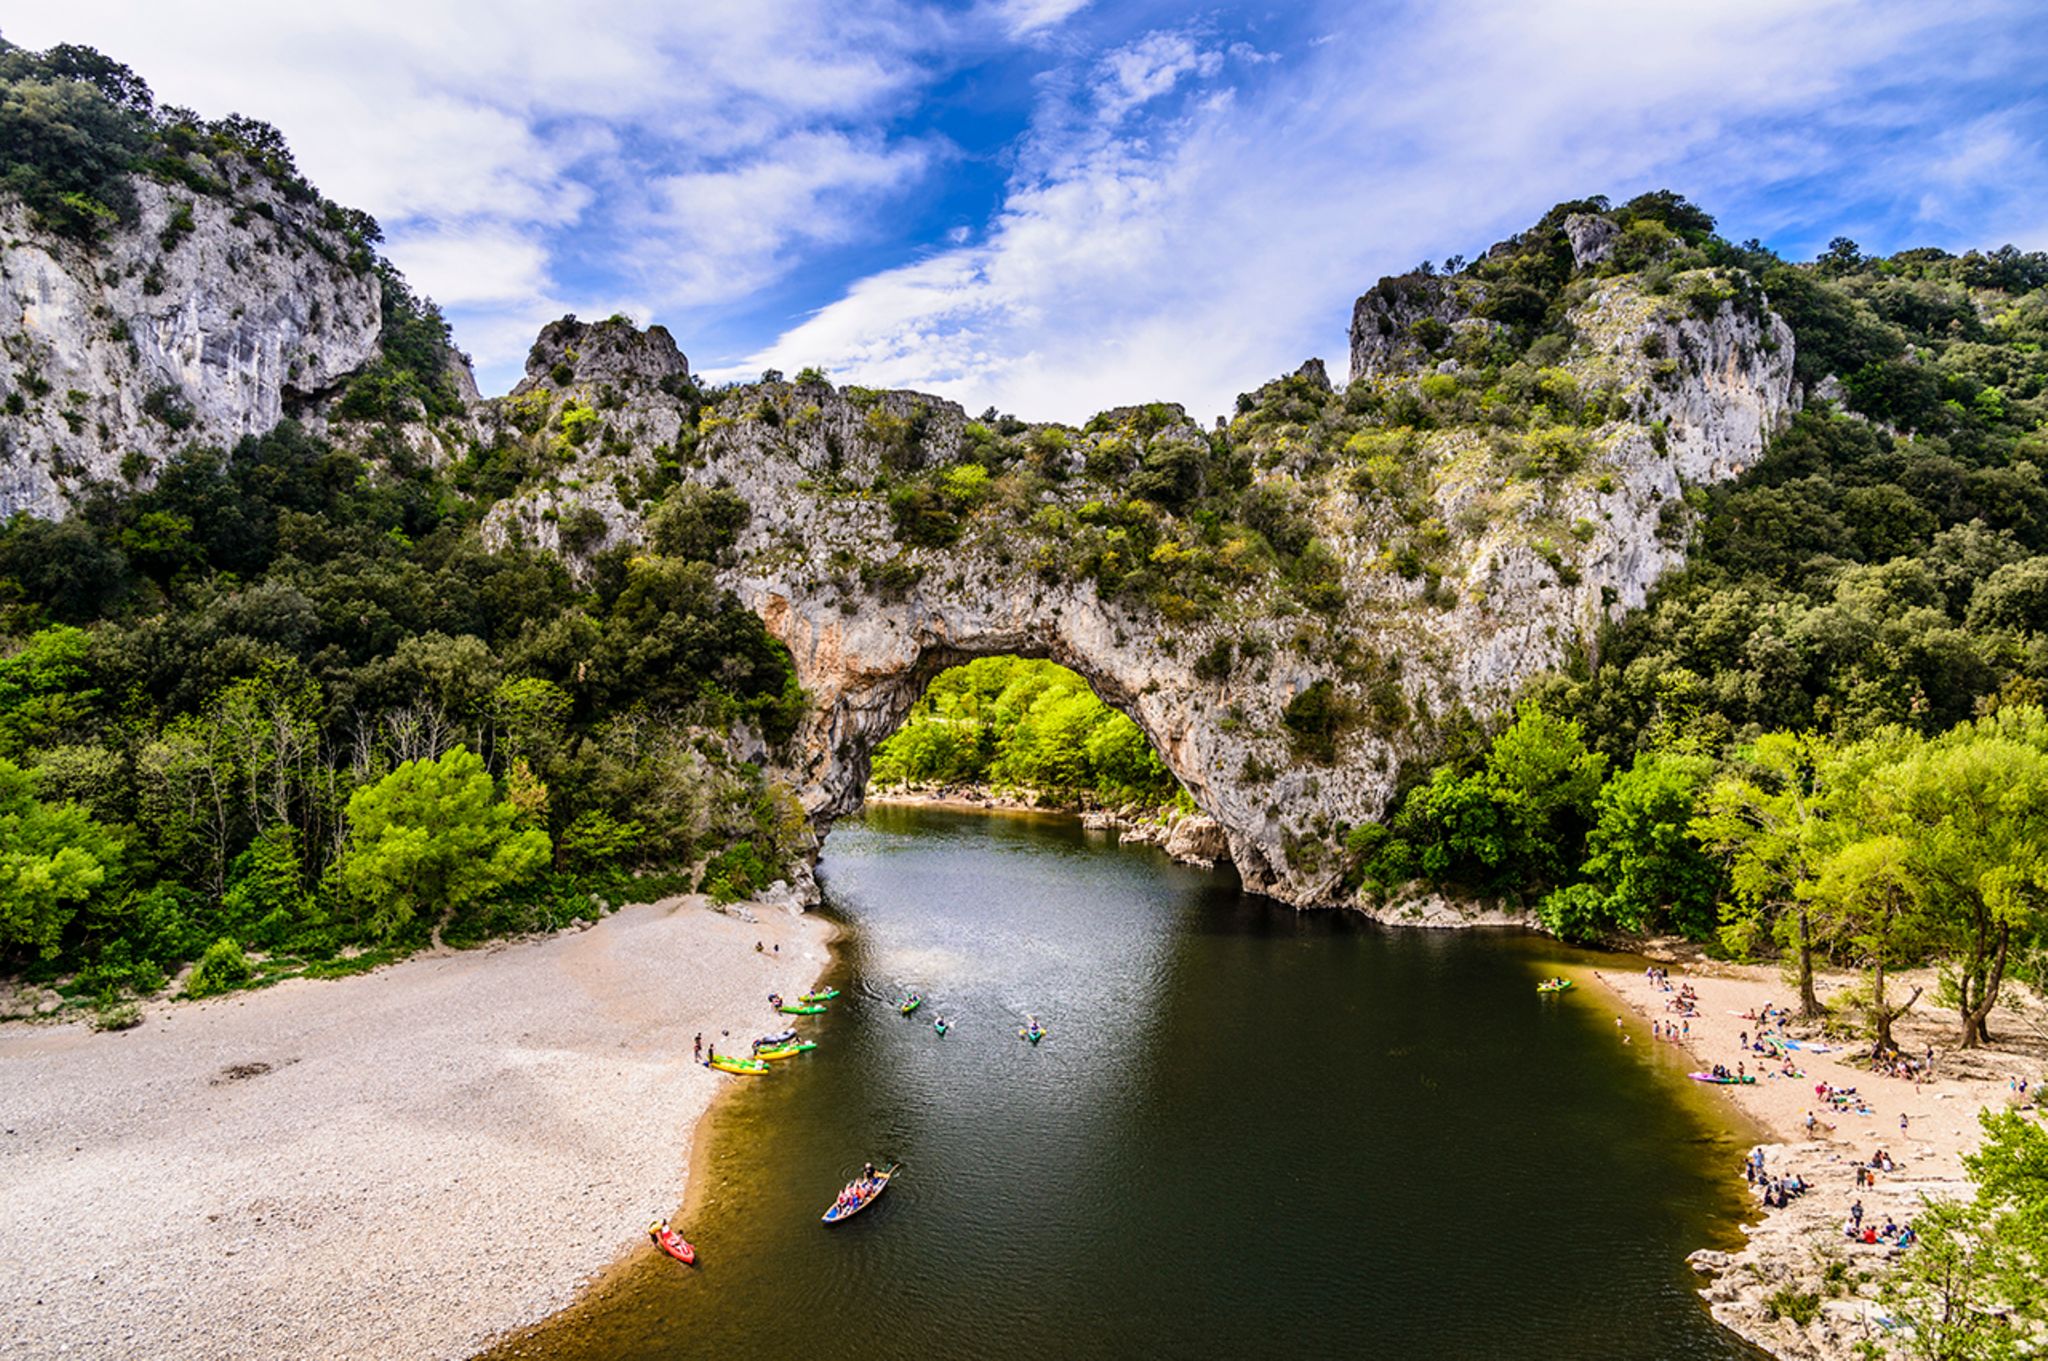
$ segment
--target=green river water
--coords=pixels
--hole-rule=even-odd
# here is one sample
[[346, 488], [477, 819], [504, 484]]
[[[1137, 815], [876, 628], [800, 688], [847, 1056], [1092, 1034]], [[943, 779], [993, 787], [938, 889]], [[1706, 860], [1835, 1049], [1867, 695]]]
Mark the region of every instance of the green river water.
[[[832, 832], [820, 868], [830, 912], [847, 927], [830, 980], [846, 994], [805, 1029], [821, 1048], [764, 1079], [739, 1079], [700, 1137], [682, 1226], [703, 1255], [694, 1272], [650, 1252], [623, 1266], [582, 1304], [503, 1346], [500, 1354], [550, 1358], [817, 1357], [845, 1358], [1080, 1357], [1756, 1358], [1759, 1354], [1711, 1323], [1683, 1259], [1694, 1248], [1731, 1242], [1742, 1144], [1703, 1097], [1672, 1077], [1678, 1056], [1644, 1041], [1624, 1048], [1597, 993], [1539, 997], [1535, 980], [1572, 960], [1553, 943], [1520, 934], [1392, 931], [1340, 913], [1301, 913], [1238, 893], [1233, 875], [1196, 871], [1081, 830], [1072, 819], [878, 808]], [[829, 1229], [818, 1217], [866, 1157], [905, 1163], [894, 1187], [863, 1216]], [[1039, 1048], [1017, 1037], [1027, 1012], [1051, 1027]], [[892, 1003], [906, 987], [929, 999], [909, 1020]], [[937, 1013], [957, 1023], [943, 1039], [928, 1024]]]

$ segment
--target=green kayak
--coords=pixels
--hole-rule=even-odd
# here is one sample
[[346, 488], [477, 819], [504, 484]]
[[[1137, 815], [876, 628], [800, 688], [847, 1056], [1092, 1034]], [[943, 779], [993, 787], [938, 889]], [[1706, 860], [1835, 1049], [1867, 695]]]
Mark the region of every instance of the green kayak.
[[922, 1004], [922, 998], [912, 998], [899, 1005], [899, 1010], [903, 1015], [908, 1016], [917, 1010]]
[[817, 1044], [811, 1041], [802, 1041], [778, 1046], [761, 1048], [755, 1051], [753, 1057], [765, 1061], [789, 1058], [816, 1048]]
[[784, 1004], [779, 1009], [781, 1013], [796, 1015], [814, 1015], [826, 1012], [827, 1008], [821, 1004]]
[[837, 988], [828, 988], [817, 992], [800, 995], [799, 1001], [805, 1003], [825, 1002], [836, 999], [841, 994]]

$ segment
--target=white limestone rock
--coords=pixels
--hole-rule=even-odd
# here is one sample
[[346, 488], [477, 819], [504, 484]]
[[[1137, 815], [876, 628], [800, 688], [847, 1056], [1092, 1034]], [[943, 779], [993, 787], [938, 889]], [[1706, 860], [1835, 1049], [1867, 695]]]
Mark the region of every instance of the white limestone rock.
[[[88, 481], [147, 481], [156, 464], [193, 442], [229, 445], [311, 405], [375, 355], [381, 326], [379, 280], [348, 263], [348, 243], [319, 219], [317, 205], [289, 202], [259, 175], [245, 180], [232, 203], [137, 176], [138, 221], [90, 247], [37, 230], [20, 201], [0, 196], [0, 392], [22, 396], [21, 412], [0, 411], [0, 519], [19, 510], [54, 519]], [[166, 230], [180, 213], [190, 213], [190, 231]]]

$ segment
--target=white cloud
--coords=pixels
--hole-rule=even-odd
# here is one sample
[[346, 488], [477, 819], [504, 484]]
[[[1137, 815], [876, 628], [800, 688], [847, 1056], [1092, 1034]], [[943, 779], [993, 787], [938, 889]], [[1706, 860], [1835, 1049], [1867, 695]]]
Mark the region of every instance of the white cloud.
[[991, 6], [995, 19], [1012, 37], [1023, 38], [1057, 27], [1075, 14], [1086, 8], [1091, 0], [998, 0]]
[[1107, 54], [1101, 65], [1103, 76], [1096, 88], [1096, 102], [1105, 122], [1118, 122], [1133, 110], [1171, 91], [1186, 76], [1206, 77], [1215, 75], [1222, 66], [1222, 53], [1200, 47], [1190, 34], [1182, 32], [1155, 32]]
[[734, 166], [665, 177], [654, 186], [658, 203], [638, 250], [663, 283], [663, 294], [684, 305], [726, 301], [748, 296], [782, 271], [792, 242], [841, 242], [855, 230], [861, 208], [923, 172], [933, 152], [921, 143], [861, 142], [835, 131], [797, 134]]
[[397, 232], [386, 241], [386, 251], [415, 288], [446, 307], [500, 306], [542, 296], [548, 287], [546, 248], [530, 236], [499, 223], [470, 228], [460, 224], [445, 224]]
[[[1216, 95], [1155, 110], [1152, 103], [1187, 79], [1219, 74], [1189, 35], [1151, 35], [1098, 64], [1090, 98], [1116, 125], [1110, 136], [1057, 100], [1042, 109], [1031, 154], [981, 241], [864, 279], [734, 370], [821, 364], [852, 380], [906, 385], [1030, 415], [1072, 418], [1140, 398], [1182, 400], [1199, 416], [1226, 410], [1232, 396], [1317, 351], [1341, 361], [1350, 301], [1366, 285], [1423, 257], [1474, 252], [1562, 199], [1671, 185], [1711, 206], [1779, 179], [1814, 175], [1842, 159], [1834, 121], [1883, 104], [1874, 72], [1903, 64], [1938, 73], [1948, 18], [1902, 2], [1872, 6], [1840, 0], [1725, 0], [1645, 6], [1630, 0], [1552, 0], [1510, 5], [1468, 0], [1409, 11], [1403, 23], [1360, 25], [1349, 5], [1330, 5], [1331, 39], [1257, 71], [1239, 63]], [[1974, 176], [1994, 144], [1985, 139], [1954, 153]], [[2011, 19], [2012, 8], [1986, 2], [1975, 13]]]
[[[377, 214], [415, 283], [456, 312], [460, 339], [503, 378], [513, 373], [532, 331], [576, 288], [564, 274], [609, 272], [615, 251], [643, 267], [633, 286], [667, 308], [702, 298], [712, 276], [728, 281], [718, 297], [761, 285], [791, 263], [791, 242], [845, 240], [859, 205], [906, 183], [930, 158], [929, 146], [888, 147], [845, 130], [885, 120], [919, 83], [943, 26], [919, 21], [918, 0], [783, 0], [768, 6], [748, 0], [594, 0], [567, 7], [553, 0], [359, 0], [346, 6], [283, 7], [260, 0], [165, 6], [130, 0], [74, 0], [8, 17], [7, 37], [31, 46], [83, 41], [137, 67], [164, 102], [189, 105], [210, 116], [239, 111], [283, 128], [307, 174], [331, 197]], [[632, 237], [664, 222], [679, 234], [664, 253]], [[522, 313], [532, 325], [515, 343], [501, 318]], [[697, 205], [716, 205], [731, 213], [721, 231]]]

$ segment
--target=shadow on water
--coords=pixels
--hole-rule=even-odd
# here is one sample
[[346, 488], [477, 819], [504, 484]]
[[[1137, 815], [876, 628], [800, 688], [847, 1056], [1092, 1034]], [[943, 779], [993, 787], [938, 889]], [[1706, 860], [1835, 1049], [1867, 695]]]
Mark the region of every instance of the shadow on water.
[[[1154, 851], [1121, 848], [1067, 820], [896, 808], [835, 830], [820, 868], [831, 910], [848, 925], [830, 980], [847, 992], [810, 1030], [822, 1047], [723, 1101], [699, 1143], [685, 1223], [705, 1262], [695, 1274], [647, 1254], [575, 1308], [505, 1345], [501, 1354], [585, 1359], [759, 1355], [1061, 1357], [1308, 1355], [1749, 1358], [1759, 1355], [1710, 1322], [1682, 1260], [1693, 1247], [1727, 1242], [1741, 1205], [1731, 1176], [1741, 1148], [1700, 1103], [1653, 1072], [1658, 1056], [1619, 1049], [1610, 1016], [1584, 994], [1539, 998], [1532, 983], [1559, 958], [1555, 945], [1526, 936], [1388, 931], [1343, 914], [1302, 914], [1238, 893], [1233, 876], [1172, 865]], [[906, 1163], [884, 1201], [847, 1225], [826, 1229], [817, 1217], [865, 1157]], [[1016, 1034], [1031, 1013], [1052, 1032], [1036, 1049]], [[928, 998], [914, 1019], [893, 1007], [905, 988]], [[956, 1028], [941, 1039], [928, 1022], [942, 1013]]]

